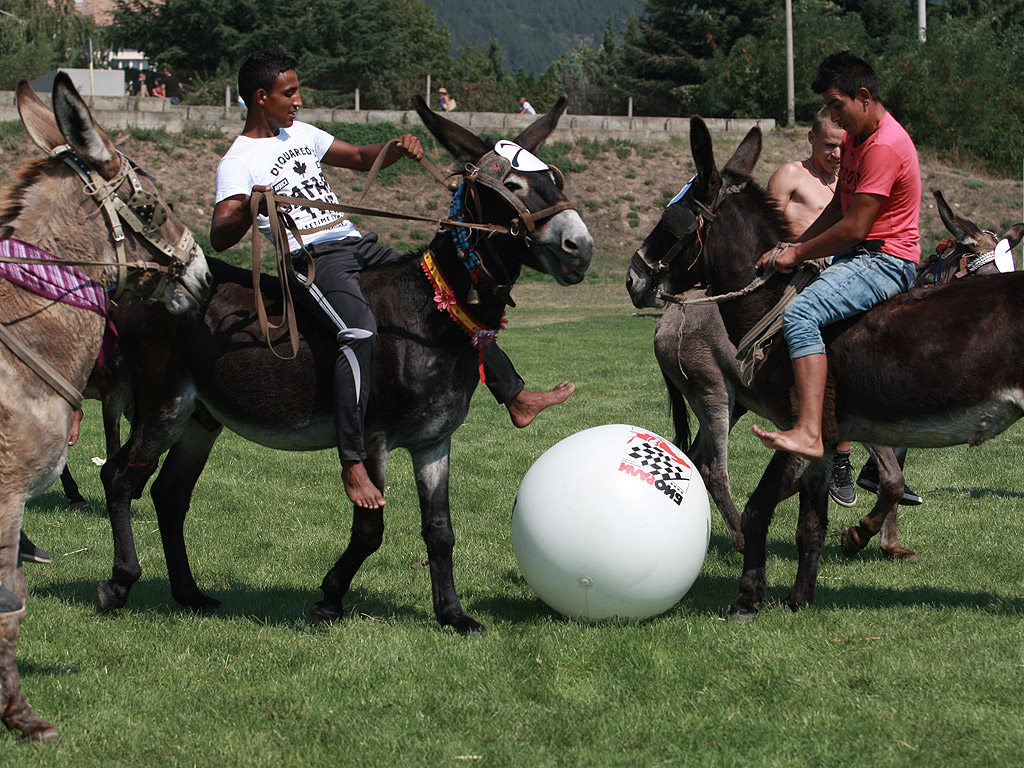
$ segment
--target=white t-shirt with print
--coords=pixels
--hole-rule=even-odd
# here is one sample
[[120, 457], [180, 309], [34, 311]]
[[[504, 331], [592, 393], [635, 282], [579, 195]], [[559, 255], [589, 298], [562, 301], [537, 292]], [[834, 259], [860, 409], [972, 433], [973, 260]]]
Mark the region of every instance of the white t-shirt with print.
[[[239, 135], [219, 163], [216, 178], [216, 203], [239, 194], [249, 196], [254, 185], [271, 186], [278, 195], [298, 197], [338, 204], [338, 200], [324, 176], [320, 162], [335, 139], [332, 135], [307, 123], [295, 121], [289, 129], [282, 128], [276, 137], [252, 138]], [[334, 226], [303, 237], [305, 245], [362, 236], [344, 216], [338, 212], [308, 207], [291, 206], [286, 209], [300, 229], [316, 227], [335, 221]], [[260, 215], [257, 221], [258, 228], [269, 240], [272, 236], [269, 217]], [[289, 249], [294, 250], [300, 246], [288, 231]]]

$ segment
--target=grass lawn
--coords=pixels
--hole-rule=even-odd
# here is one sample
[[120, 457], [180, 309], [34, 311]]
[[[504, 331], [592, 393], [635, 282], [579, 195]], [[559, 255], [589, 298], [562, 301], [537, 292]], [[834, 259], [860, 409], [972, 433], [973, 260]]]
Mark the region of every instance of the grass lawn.
[[[95, 583], [109, 575], [113, 547], [92, 456], [102, 455], [99, 406], [88, 403], [81, 442], [69, 459], [90, 506], [70, 513], [56, 488], [28, 505], [24, 529], [55, 556], [52, 566], [28, 566], [29, 610], [19, 645], [19, 665], [27, 697], [37, 712], [59, 725], [63, 740], [55, 746], [22, 745], [14, 735], [0, 735], [4, 766], [214, 765], [489, 766], [950, 766], [1019, 764], [1024, 748], [1024, 547], [1021, 543], [1024, 435], [1019, 425], [982, 447], [910, 452], [906, 476], [925, 504], [902, 513], [901, 539], [921, 553], [920, 565], [886, 562], [873, 543], [854, 561], [839, 552], [838, 532], [870, 508], [865, 498], [852, 511], [833, 507], [816, 607], [795, 614], [778, 605], [795, 579], [795, 500], [781, 506], [769, 535], [768, 590], [764, 610], [749, 627], [726, 620], [742, 565], [715, 510], [712, 543], [703, 572], [688, 595], [670, 612], [643, 623], [580, 624], [557, 616], [535, 597], [520, 575], [512, 553], [509, 524], [517, 484], [537, 456], [567, 434], [604, 423], [632, 423], [671, 436], [665, 396], [650, 346], [657, 316], [634, 313], [605, 287], [567, 292], [569, 308], [560, 311], [540, 286], [526, 285], [501, 341], [533, 389], [574, 380], [579, 392], [520, 432], [481, 387], [453, 446], [452, 481], [456, 582], [466, 610], [489, 627], [484, 635], [459, 638], [434, 620], [410, 461], [399, 451], [391, 461], [385, 543], [357, 576], [348, 602], [351, 617], [330, 627], [311, 627], [306, 618], [321, 578], [347, 543], [350, 520], [334, 452], [291, 454], [263, 449], [227, 433], [221, 438], [198, 487], [185, 533], [198, 583], [225, 604], [220, 617], [194, 616], [172, 603], [149, 492], [134, 507], [134, 528], [144, 572], [125, 610], [107, 616], [97, 611]], [[732, 477], [737, 502], [754, 487], [768, 454], [751, 438], [749, 416], [734, 431]]]

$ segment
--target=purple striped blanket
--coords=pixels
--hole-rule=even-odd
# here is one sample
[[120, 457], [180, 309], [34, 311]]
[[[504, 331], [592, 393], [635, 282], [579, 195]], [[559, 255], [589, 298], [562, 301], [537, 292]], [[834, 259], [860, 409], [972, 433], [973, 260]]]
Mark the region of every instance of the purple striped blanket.
[[[101, 366], [112, 352], [117, 340], [117, 332], [109, 316], [109, 297], [104, 287], [73, 266], [57, 263], [51, 264], [30, 264], [10, 262], [0, 262], [0, 277], [40, 296], [94, 312], [106, 319], [106, 327], [98, 361]], [[55, 259], [59, 258], [31, 244], [15, 239], [1, 239], [0, 244], [0, 257], [28, 259]]]

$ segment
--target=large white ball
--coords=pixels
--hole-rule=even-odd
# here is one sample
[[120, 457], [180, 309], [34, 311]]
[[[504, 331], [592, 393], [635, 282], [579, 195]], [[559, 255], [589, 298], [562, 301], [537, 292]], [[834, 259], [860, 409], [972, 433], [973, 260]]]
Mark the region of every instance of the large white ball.
[[612, 617], [642, 619], [668, 610], [687, 593], [701, 570], [710, 539], [711, 520], [709, 502], [703, 481], [689, 459], [671, 443], [648, 430], [627, 425], [606, 425], [581, 431], [555, 444], [534, 463], [520, 485], [512, 516], [512, 538], [515, 555], [525, 580], [543, 601], [564, 616], [594, 621]]

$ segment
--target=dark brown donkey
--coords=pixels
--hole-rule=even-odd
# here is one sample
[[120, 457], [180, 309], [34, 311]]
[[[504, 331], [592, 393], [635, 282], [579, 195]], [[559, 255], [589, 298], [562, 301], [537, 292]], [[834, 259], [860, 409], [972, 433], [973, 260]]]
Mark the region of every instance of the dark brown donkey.
[[[331, 381], [336, 343], [314, 318], [300, 313], [299, 326], [303, 339], [297, 360], [280, 360], [269, 351], [258, 328], [250, 272], [210, 259], [215, 281], [211, 297], [198, 316], [180, 319], [139, 303], [123, 306], [117, 317], [121, 347], [133, 379], [134, 405], [129, 441], [101, 469], [116, 546], [112, 578], [99, 586], [100, 605], [105, 610], [123, 606], [141, 572], [131, 533], [129, 506], [155, 470], [161, 454], [169, 451], [152, 489], [173, 596], [179, 603], [200, 610], [215, 610], [220, 602], [200, 591], [189, 568], [182, 528], [193, 489], [223, 426], [266, 447], [289, 450], [317, 450], [335, 445]], [[438, 306], [453, 298], [484, 327], [498, 330], [506, 304], [483, 280], [478, 284], [479, 304], [468, 304], [471, 274], [459, 254], [451, 231], [436, 234], [428, 252], [453, 289], [449, 296], [427, 278], [423, 253], [400, 265], [362, 272], [360, 280], [378, 323], [366, 433], [367, 468], [374, 483], [382, 488], [389, 453], [400, 446], [409, 450], [413, 461], [437, 619], [463, 633], [483, 628], [461, 608], [451, 569], [454, 540], [449, 508], [450, 437], [465, 419], [479, 376], [480, 353], [466, 333]], [[496, 281], [510, 288], [524, 264], [551, 275], [561, 285], [581, 282], [592, 258], [593, 242], [587, 228], [565, 197], [557, 170], [516, 171], [493, 152], [490, 144], [434, 113], [419, 99], [416, 108], [428, 130], [461, 162], [464, 181], [456, 195], [470, 219], [503, 225], [505, 234], [470, 235], [470, 246]], [[342, 600], [362, 562], [380, 546], [384, 529], [383, 510], [354, 509], [350, 545], [322, 581], [323, 599], [313, 607], [313, 620], [330, 620], [343, 616]], [[565, 106], [562, 100], [515, 139], [527, 151], [537, 148], [552, 131]], [[280, 302], [276, 281], [264, 280], [262, 290], [269, 302]], [[158, 328], [161, 344], [146, 343]], [[288, 338], [274, 340], [284, 353]]]
[[[728, 438], [732, 427], [747, 411], [764, 414], [761, 398], [744, 380], [734, 344], [730, 340], [717, 305], [704, 303], [670, 303], [656, 329], [654, 341], [655, 354], [667, 386], [677, 445], [685, 451], [699, 469], [709, 491], [729, 529], [734, 546], [741, 552], [743, 547], [739, 513], [732, 499], [728, 468]], [[997, 237], [955, 214], [937, 190], [934, 194], [942, 221], [953, 236], [950, 242], [920, 265], [915, 283], [918, 287], [943, 284], [962, 277], [999, 274], [995, 258]], [[880, 548], [886, 558], [916, 560], [917, 554], [900, 543], [897, 530], [897, 506], [886, 517], [880, 534]], [[667, 301], [650, 281], [651, 291], [633, 297], [639, 307], [664, 307]], [[707, 291], [696, 289], [684, 296], [684, 301], [704, 298]], [[698, 433], [691, 440], [689, 409], [698, 422]]]
[[[741, 523], [745, 543], [743, 577], [730, 613], [739, 620], [752, 618], [765, 592], [766, 531], [782, 492], [799, 478], [800, 508], [796, 540], [800, 558], [795, 586], [784, 602], [793, 609], [814, 603], [818, 563], [827, 527], [828, 485], [834, 449], [840, 438], [876, 445], [936, 447], [965, 443], [976, 445], [1000, 433], [1024, 414], [1024, 324], [1024, 273], [1018, 272], [913, 289], [863, 314], [825, 329], [829, 366], [824, 427], [827, 448], [824, 458], [811, 463], [776, 451], [744, 511]], [[639, 298], [656, 284], [665, 292], [681, 293], [703, 281], [715, 295], [740, 291], [754, 281], [756, 259], [786, 233], [785, 225], [764, 191], [749, 178], [761, 150], [761, 131], [752, 129], [720, 173], [714, 161], [710, 133], [698, 117], [691, 122], [691, 148], [699, 174], [667, 227], [664, 215], [635, 257], [628, 281], [631, 295]], [[794, 423], [791, 367], [784, 343], [774, 343], [751, 385], [762, 401], [763, 413], [784, 428]], [[843, 552], [855, 553], [876, 533], [902, 489], [902, 475], [892, 456], [870, 449], [880, 463], [880, 496], [871, 512], [842, 535]], [[779, 300], [786, 278], [775, 275], [761, 288], [718, 305], [728, 334], [734, 344]], [[1005, 236], [1011, 248], [1024, 236], [1024, 224], [1017, 224]]]
[[[106, 134], [96, 123], [66, 74], [60, 73], [55, 80], [50, 111], [23, 80], [17, 91], [19, 111], [30, 138], [49, 154], [23, 167], [0, 201], [0, 239], [22, 253], [28, 245], [78, 265], [79, 272], [51, 266], [39, 274], [27, 264], [18, 264], [0, 278], [0, 322], [5, 330], [0, 341], [0, 578], [23, 601], [26, 596], [25, 576], [18, 562], [19, 531], [25, 502], [54, 483], [64, 465], [73, 413], [99, 352], [104, 332], [103, 305], [91, 312], [66, 300], [84, 292], [106, 298], [103, 288], [113, 282], [162, 302], [170, 310], [178, 313], [196, 309], [203, 298], [209, 277], [203, 254], [188, 231], [160, 199], [154, 184], [120, 155]], [[27, 739], [56, 740], [58, 729], [34, 713], [24, 699], [15, 659], [20, 624], [26, 609], [0, 617], [0, 718], [8, 728], [20, 730]], [[32, 359], [50, 366], [64, 395], [29, 367]], [[59, 286], [57, 293], [47, 293], [45, 286]]]

